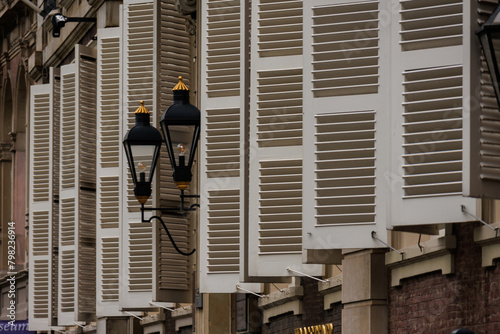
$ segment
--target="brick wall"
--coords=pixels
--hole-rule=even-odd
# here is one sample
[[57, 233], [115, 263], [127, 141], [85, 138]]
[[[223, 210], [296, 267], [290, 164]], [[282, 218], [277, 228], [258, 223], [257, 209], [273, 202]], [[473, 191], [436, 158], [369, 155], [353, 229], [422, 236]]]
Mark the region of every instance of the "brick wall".
[[457, 246], [455, 258], [455, 274], [444, 276], [439, 272], [431, 273], [403, 280], [402, 286], [391, 288], [389, 299], [389, 325], [391, 334], [416, 333], [449, 334], [455, 329], [462, 327], [469, 328], [477, 334], [500, 333], [500, 267], [481, 268], [481, 248], [473, 240], [474, 228], [480, 226], [480, 223], [465, 223], [453, 225], [454, 233], [457, 238]]
[[333, 305], [332, 309], [325, 311], [323, 305], [324, 296], [318, 292], [318, 281], [308, 278], [301, 278], [301, 284], [304, 288], [303, 305], [303, 314], [294, 316], [292, 312], [271, 318], [270, 323], [262, 325], [262, 334], [281, 334], [294, 333], [295, 329], [299, 328], [324, 324], [333, 323], [334, 327], [334, 334], [341, 334], [341, 316], [342, 306], [340, 302]]

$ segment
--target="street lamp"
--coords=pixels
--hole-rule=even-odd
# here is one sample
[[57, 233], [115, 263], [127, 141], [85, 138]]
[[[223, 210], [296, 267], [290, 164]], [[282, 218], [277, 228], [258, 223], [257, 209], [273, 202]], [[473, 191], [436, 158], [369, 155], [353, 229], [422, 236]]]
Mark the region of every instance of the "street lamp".
[[[172, 212], [183, 214], [189, 211], [194, 211], [200, 204], [194, 204], [188, 207], [183, 206], [185, 197], [199, 198], [199, 195], [185, 195], [184, 192], [192, 180], [192, 174], [191, 170], [194, 160], [200, 132], [200, 110], [189, 103], [189, 89], [182, 81], [182, 77], [179, 77], [179, 83], [173, 88], [174, 102], [163, 114], [160, 121], [163, 137], [158, 130], [150, 125], [150, 113], [144, 106], [141, 100], [141, 106], [135, 111], [136, 125], [128, 131], [124, 138], [123, 142], [134, 186], [134, 195], [141, 205], [141, 222], [151, 222], [154, 218], [160, 221], [174, 247], [180, 254], [188, 256], [194, 253], [194, 248], [191, 252], [186, 253], [179, 249], [170, 234], [166, 225], [160, 216], [152, 216], [148, 220], [144, 218], [144, 211], [151, 211]], [[181, 201], [179, 208], [148, 208], [144, 205], [151, 195], [151, 184], [153, 180], [154, 172], [158, 161], [162, 142], [165, 142], [173, 170], [173, 180], [181, 191], [180, 197]]]
[[500, 72], [499, 68], [500, 52], [500, 4], [490, 17], [480, 29], [476, 31], [484, 54], [491, 78], [497, 100], [497, 104], [500, 109]]
[[191, 170], [194, 159], [198, 141], [200, 134], [200, 110], [194, 106], [189, 101], [189, 89], [182, 81], [182, 77], [179, 77], [179, 82], [173, 89], [173, 104], [165, 111], [161, 117], [160, 123], [173, 171], [173, 179], [179, 189], [183, 192], [192, 180], [192, 175]]
[[140, 100], [141, 106], [135, 112], [135, 126], [126, 133], [123, 142], [130, 170], [134, 184], [134, 194], [137, 200], [143, 205], [151, 195], [151, 185], [153, 178], [156, 165], [159, 157], [162, 140], [160, 132], [155, 128], [150, 125], [150, 112], [144, 106], [144, 102]]

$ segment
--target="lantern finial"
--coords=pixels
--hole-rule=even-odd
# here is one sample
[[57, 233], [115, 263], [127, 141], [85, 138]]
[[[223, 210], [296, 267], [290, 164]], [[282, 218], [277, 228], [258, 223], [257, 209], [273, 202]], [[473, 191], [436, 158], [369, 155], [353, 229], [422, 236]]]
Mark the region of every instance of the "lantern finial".
[[181, 76], [178, 77], [179, 81], [176, 86], [171, 90], [176, 91], [183, 90], [185, 91], [189, 91], [189, 89], [182, 81], [183, 77]]
[[144, 107], [144, 102], [142, 99], [140, 102], [141, 106], [135, 111], [135, 114], [150, 114], [150, 113], [147, 108]]

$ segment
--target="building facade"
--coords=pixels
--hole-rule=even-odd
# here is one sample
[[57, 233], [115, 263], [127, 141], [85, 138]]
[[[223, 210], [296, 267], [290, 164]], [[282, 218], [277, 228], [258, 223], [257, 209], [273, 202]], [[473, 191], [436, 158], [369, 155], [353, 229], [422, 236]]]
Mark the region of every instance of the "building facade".
[[[497, 6], [490, 1], [428, 0], [255, 0], [175, 0], [67, 1], [14, 2], [9, 11], [28, 13], [32, 21], [17, 21], [17, 31], [2, 20], [5, 48], [15, 55], [14, 32], [23, 37], [17, 63], [4, 60], [2, 143], [17, 143], [2, 151], [2, 185], [2, 232], [10, 221], [29, 216], [28, 318], [30, 330], [39, 332], [134, 333], [447, 333], [464, 326], [480, 333], [498, 330], [498, 209], [499, 113], [488, 73], [475, 32]], [[202, 131], [190, 194], [199, 194], [199, 210], [188, 215], [161, 214], [181, 250], [197, 249], [195, 256], [178, 255], [159, 224], [142, 222], [121, 142], [143, 100], [156, 127], [160, 116], [172, 103], [172, 91], [180, 75], [191, 90], [191, 100], [202, 112]], [[178, 206], [180, 198], [164, 151], [148, 208]], [[54, 21], [54, 14], [62, 14], [66, 21]], [[18, 145], [20, 133], [28, 139]]]

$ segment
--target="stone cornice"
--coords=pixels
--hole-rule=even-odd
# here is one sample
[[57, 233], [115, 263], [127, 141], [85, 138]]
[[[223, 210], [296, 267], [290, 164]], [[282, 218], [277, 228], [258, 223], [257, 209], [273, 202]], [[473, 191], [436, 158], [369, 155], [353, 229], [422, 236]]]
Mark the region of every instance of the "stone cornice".
[[454, 273], [454, 252], [456, 248], [456, 236], [445, 236], [440, 238], [432, 239], [420, 244], [420, 248], [418, 245], [399, 250], [404, 254], [402, 256], [394, 251], [387, 253], [385, 260], [387, 266], [391, 271], [391, 286], [397, 286], [402, 284], [401, 280], [407, 278], [435, 271], [440, 271], [444, 275]]

